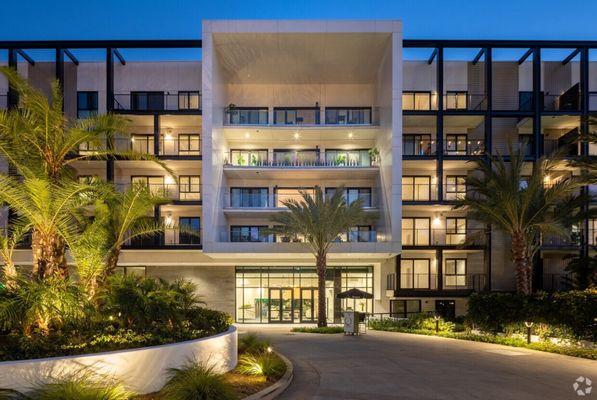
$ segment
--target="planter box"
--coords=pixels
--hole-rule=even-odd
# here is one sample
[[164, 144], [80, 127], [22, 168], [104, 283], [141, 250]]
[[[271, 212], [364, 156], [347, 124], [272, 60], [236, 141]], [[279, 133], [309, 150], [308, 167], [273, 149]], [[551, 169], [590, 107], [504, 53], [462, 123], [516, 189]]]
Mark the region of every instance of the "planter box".
[[223, 373], [234, 369], [237, 363], [237, 327], [231, 326], [228, 331], [213, 336], [177, 343], [118, 351], [61, 357], [0, 362], [0, 388], [5, 388], [26, 391], [37, 383], [50, 381], [52, 377], [66, 376], [84, 369], [107, 378], [112, 378], [122, 383], [128, 388], [140, 394], [155, 392], [164, 386], [166, 379], [165, 374], [168, 368], [178, 367], [190, 360], [215, 366], [216, 371]]

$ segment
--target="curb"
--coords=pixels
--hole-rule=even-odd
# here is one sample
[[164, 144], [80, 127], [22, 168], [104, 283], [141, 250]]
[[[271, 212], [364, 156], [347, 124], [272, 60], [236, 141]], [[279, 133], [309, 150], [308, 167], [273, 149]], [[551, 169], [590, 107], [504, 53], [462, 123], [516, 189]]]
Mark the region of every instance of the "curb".
[[289, 386], [293, 379], [293, 364], [284, 356], [277, 352], [275, 353], [283, 360], [286, 365], [286, 371], [284, 375], [277, 381], [273, 384], [262, 390], [249, 396], [244, 398], [243, 400], [273, 400], [285, 391], [288, 386]]

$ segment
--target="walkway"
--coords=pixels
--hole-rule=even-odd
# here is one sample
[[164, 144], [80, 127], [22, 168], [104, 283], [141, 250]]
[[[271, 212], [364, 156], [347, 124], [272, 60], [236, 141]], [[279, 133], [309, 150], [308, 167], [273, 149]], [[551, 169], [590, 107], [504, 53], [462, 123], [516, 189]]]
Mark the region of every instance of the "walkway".
[[[366, 335], [358, 337], [346, 337], [342, 335], [327, 335], [292, 333], [289, 326], [272, 327], [240, 325], [239, 332], [251, 331], [269, 337], [274, 347], [291, 359], [295, 368], [294, 381], [279, 400], [338, 399], [380, 400], [399, 399], [417, 400], [434, 399], [501, 399], [589, 399], [597, 396], [597, 361], [576, 358], [497, 345], [407, 334], [368, 331]], [[593, 394], [579, 398], [572, 388], [575, 379], [580, 376], [587, 376], [594, 382]]]

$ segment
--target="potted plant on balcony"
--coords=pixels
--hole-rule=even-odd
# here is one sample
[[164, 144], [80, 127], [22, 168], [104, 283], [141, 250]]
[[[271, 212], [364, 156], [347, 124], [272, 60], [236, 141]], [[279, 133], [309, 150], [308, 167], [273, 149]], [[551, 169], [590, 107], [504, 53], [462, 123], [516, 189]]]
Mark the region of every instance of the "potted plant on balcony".
[[380, 152], [379, 152], [378, 148], [374, 147], [370, 149], [369, 148], [368, 152], [372, 166], [378, 165], [379, 160], [380, 156]]

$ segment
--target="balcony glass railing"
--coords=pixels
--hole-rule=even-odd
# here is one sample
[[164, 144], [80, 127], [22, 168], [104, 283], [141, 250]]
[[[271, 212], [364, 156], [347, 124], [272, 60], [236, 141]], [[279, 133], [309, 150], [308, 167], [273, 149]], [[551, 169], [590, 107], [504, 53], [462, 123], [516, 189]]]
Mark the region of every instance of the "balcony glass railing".
[[[442, 290], [466, 290], [481, 291], [486, 289], [487, 285], [487, 276], [484, 274], [448, 274], [444, 273], [441, 277], [442, 285]], [[439, 290], [440, 275], [433, 273], [420, 273], [402, 272], [399, 274], [400, 280], [399, 290]]]
[[268, 125], [268, 115], [269, 113], [268, 108], [263, 108], [259, 107], [255, 108], [242, 108], [233, 108], [225, 110], [225, 116], [224, 121], [225, 125]]
[[274, 125], [320, 125], [320, 112], [319, 108], [274, 108]]
[[[197, 201], [201, 200], [200, 188], [200, 184], [152, 184], [146, 184], [152, 194], [163, 197], [167, 199], [185, 201]], [[118, 191], [126, 191], [131, 185], [130, 183], [117, 183], [115, 185]]]
[[428, 156], [432, 156], [436, 154], [436, 141], [429, 139], [422, 139], [415, 137], [410, 137], [406, 134], [403, 138], [403, 156], [419, 156], [423, 157]]
[[483, 93], [474, 94], [463, 92], [459, 92], [455, 93], [446, 93], [444, 96], [444, 109], [448, 111], [476, 111], [485, 110], [487, 107], [487, 96]]
[[[292, 192], [280, 193], [241, 193], [243, 194], [235, 193], [225, 195], [225, 207], [230, 208], [271, 208], [269, 207], [281, 208], [285, 207], [284, 202], [290, 200], [302, 201], [303, 198], [298, 189]], [[373, 208], [378, 207], [377, 202], [378, 196], [368, 193], [360, 193], [357, 195], [345, 194], [345, 198], [349, 204], [357, 199], [361, 200], [364, 208]], [[308, 189], [304, 190], [309, 193]]]
[[485, 145], [483, 139], [462, 139], [460, 140], [456, 139], [454, 140], [446, 138], [444, 141], [444, 155], [451, 156], [476, 156], [483, 155], [485, 151]]
[[456, 230], [438, 229], [412, 229], [402, 228], [402, 246], [469, 246], [471, 245], [476, 246], [485, 245], [486, 241], [485, 233], [485, 229], [468, 229], [460, 231]]
[[197, 90], [195, 91], [179, 91], [174, 90], [170, 91], [148, 91], [140, 92], [114, 93], [114, 110], [143, 111], [197, 111], [201, 110], [201, 92]]
[[274, 168], [285, 167], [309, 167], [366, 168], [378, 166], [374, 158], [372, 159], [368, 150], [340, 151], [332, 150], [324, 152], [312, 151], [275, 151], [270, 153], [266, 150], [247, 151], [234, 150], [229, 153], [224, 155], [225, 165], [234, 166], [257, 167], [270, 167]]
[[325, 123], [329, 125], [372, 125], [372, 109], [364, 107], [346, 108], [326, 107], [325, 112]]

